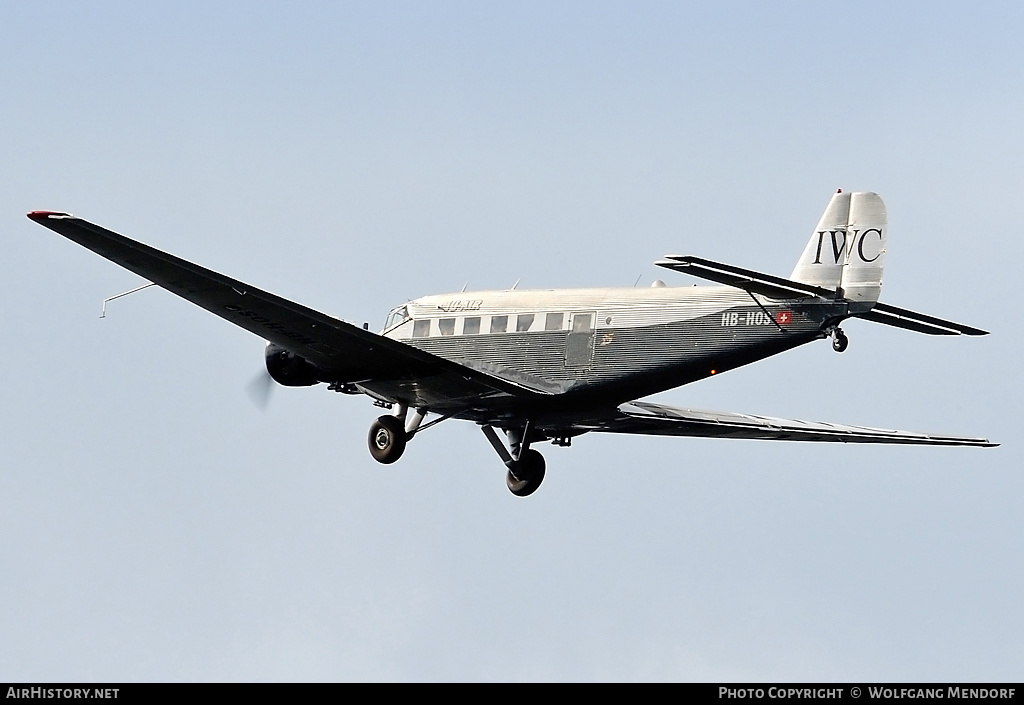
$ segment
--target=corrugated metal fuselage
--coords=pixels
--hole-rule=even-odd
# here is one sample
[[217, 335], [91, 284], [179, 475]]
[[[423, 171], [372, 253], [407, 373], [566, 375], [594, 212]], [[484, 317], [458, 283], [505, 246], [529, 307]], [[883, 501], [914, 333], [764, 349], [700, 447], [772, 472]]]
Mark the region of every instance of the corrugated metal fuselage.
[[814, 299], [776, 301], [729, 287], [692, 287], [671, 287], [467, 292], [423, 297], [396, 309], [385, 334], [434, 354], [551, 393], [543, 402], [547, 410], [617, 404], [702, 379], [770, 356], [824, 336], [823, 331], [849, 314], [846, 304]]

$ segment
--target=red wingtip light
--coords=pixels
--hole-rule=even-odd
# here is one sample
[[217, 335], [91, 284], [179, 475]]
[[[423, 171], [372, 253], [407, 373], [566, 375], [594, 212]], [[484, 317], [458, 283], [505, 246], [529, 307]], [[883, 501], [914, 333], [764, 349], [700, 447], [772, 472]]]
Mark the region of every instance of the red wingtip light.
[[64, 218], [74, 217], [70, 214], [62, 212], [46, 211], [31, 211], [26, 216], [37, 222], [41, 222], [51, 217]]

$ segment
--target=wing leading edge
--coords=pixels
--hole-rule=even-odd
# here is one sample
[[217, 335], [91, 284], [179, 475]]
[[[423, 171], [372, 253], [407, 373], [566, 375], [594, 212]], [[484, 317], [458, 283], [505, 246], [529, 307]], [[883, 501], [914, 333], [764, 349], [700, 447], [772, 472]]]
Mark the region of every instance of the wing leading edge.
[[577, 430], [630, 434], [796, 441], [993, 447], [1000, 445], [987, 439], [919, 433], [817, 422], [800, 421], [734, 413], [703, 411], [636, 401], [618, 406], [615, 413], [604, 419], [597, 419], [575, 426]]
[[380, 389], [383, 396], [412, 405], [434, 408], [453, 407], [480, 398], [533, 396], [551, 393], [449, 361], [392, 339], [381, 336], [130, 239], [72, 215], [46, 211], [30, 212], [27, 217], [171, 292], [236, 325], [289, 350], [338, 377], [327, 381], [358, 383], [369, 389]]

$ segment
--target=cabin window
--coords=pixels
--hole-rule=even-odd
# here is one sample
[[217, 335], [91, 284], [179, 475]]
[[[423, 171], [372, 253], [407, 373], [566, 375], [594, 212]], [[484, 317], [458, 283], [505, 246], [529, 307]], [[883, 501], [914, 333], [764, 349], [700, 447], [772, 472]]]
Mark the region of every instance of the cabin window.
[[516, 328], [517, 332], [525, 332], [529, 330], [533, 323], [534, 319], [534, 314], [519, 314], [517, 320], [517, 324]]
[[414, 321], [413, 328], [413, 338], [428, 337], [430, 332], [430, 319], [420, 319]]
[[464, 319], [463, 334], [479, 334], [480, 332], [481, 317], [468, 317]]
[[441, 336], [449, 336], [454, 335], [455, 329], [455, 318], [443, 318], [438, 320], [439, 330]]
[[564, 313], [547, 313], [545, 321], [545, 330], [549, 331], [562, 329], [563, 325]]
[[576, 314], [572, 320], [572, 332], [577, 333], [589, 332], [592, 328], [592, 324], [593, 314]]
[[504, 333], [507, 331], [508, 317], [504, 315], [502, 316], [492, 316], [490, 320], [490, 333]]

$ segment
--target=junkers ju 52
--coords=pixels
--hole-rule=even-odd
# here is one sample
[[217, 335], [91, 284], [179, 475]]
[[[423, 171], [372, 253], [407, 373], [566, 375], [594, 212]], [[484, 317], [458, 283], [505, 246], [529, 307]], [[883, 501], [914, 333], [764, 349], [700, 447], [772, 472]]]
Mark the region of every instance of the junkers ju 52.
[[457, 418], [477, 423], [507, 469], [506, 483], [515, 496], [531, 495], [543, 481], [546, 463], [535, 447], [545, 441], [567, 447], [575, 436], [596, 432], [801, 441], [992, 446], [988, 439], [908, 432], [677, 408], [638, 400], [642, 397], [731, 370], [819, 339], [830, 339], [834, 351], [843, 352], [849, 343], [841, 322], [854, 317], [933, 335], [984, 335], [986, 331], [879, 303], [888, 224], [885, 207], [877, 193], [835, 193], [788, 279], [690, 256], [667, 256], [655, 264], [716, 282], [717, 286], [581, 289], [538, 291], [516, 290], [465, 292], [420, 298], [393, 309], [382, 332], [375, 333], [260, 290], [65, 213], [34, 211], [28, 217], [173, 293], [267, 340], [265, 363], [271, 379], [285, 386], [327, 385], [333, 391], [365, 395], [393, 411], [372, 423], [368, 440], [370, 454], [381, 463], [397, 462], [412, 439], [443, 420]]

